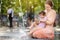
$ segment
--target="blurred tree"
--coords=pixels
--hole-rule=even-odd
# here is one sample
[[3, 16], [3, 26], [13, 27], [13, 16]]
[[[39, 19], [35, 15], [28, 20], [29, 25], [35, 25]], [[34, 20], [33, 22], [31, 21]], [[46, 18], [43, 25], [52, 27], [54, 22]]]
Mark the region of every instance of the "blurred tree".
[[0, 15], [1, 13], [1, 0], [0, 1]]
[[[1, 13], [6, 14], [7, 12], [8, 7], [12, 6], [11, 7], [15, 10], [14, 11], [17, 15], [18, 12], [22, 12], [29, 11], [30, 10], [30, 6], [31, 7], [33, 11], [37, 14], [41, 11], [44, 10], [44, 4], [46, 0], [2, 0], [1, 3]], [[52, 0], [54, 4], [54, 7], [53, 7], [58, 13], [58, 8], [60, 8], [60, 4], [59, 6], [60, 2], [60, 0]]]
[[19, 6], [19, 1], [17, 0], [2, 0], [1, 3], [1, 13], [6, 14], [9, 7], [12, 7], [14, 10], [16, 14], [19, 10], [20, 4]]
[[58, 13], [60, 13], [60, 0], [58, 0]]

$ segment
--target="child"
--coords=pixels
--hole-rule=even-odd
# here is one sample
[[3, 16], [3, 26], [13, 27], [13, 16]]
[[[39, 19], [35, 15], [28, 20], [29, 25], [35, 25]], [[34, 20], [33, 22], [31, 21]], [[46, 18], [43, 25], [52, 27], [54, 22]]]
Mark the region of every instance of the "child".
[[40, 22], [38, 26], [44, 28], [46, 25], [45, 21], [47, 20], [46, 13], [43, 11], [42, 10], [39, 14], [40, 18]]
[[[39, 17], [40, 19], [39, 20], [35, 18], [35, 22], [31, 25], [30, 29], [31, 29], [29, 34], [31, 35], [31, 34], [37, 30], [42, 29], [40, 28], [45, 28], [46, 26], [45, 20], [46, 21], [47, 20], [46, 15], [44, 11], [42, 11], [39, 13]], [[34, 27], [34, 28], [33, 29], [33, 27]]]
[[39, 14], [39, 19], [37, 18], [35, 18], [35, 20], [30, 27], [30, 29], [34, 27], [40, 26], [38, 27], [44, 28], [46, 24], [45, 22], [47, 19], [46, 15], [44, 11], [41, 11]]

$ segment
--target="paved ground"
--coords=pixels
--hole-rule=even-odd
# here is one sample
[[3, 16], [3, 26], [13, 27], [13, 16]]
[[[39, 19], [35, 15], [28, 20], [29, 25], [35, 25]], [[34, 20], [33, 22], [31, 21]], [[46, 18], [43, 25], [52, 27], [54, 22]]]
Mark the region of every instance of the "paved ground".
[[[18, 27], [10, 29], [7, 27], [1, 27], [0, 30], [0, 40], [49, 40], [47, 39], [34, 39], [28, 36], [27, 33], [28, 29], [26, 29], [23, 27]], [[58, 38], [57, 40], [59, 40]], [[55, 40], [56, 40], [56, 39], [55, 38]]]
[[[27, 33], [27, 29], [24, 29], [23, 27], [23, 29], [19, 27], [18, 27], [14, 29], [10, 29], [7, 27], [3, 27], [1, 28], [0, 29], [0, 40], [40, 40], [40, 39], [34, 39], [28, 36]], [[43, 39], [41, 39], [41, 40], [44, 40]], [[46, 40], [48, 39], [44, 39], [45, 40]]]

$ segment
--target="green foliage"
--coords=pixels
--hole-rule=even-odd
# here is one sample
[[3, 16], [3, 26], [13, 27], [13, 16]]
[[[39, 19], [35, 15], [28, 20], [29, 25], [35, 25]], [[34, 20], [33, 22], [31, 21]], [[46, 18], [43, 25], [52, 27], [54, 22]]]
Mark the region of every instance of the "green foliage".
[[54, 6], [53, 8], [58, 12], [58, 8], [59, 8], [58, 4], [58, 0], [53, 0]]
[[[1, 1], [1, 13], [6, 14], [9, 7], [12, 7], [14, 9], [14, 11], [17, 14], [18, 12], [25, 12], [25, 11], [28, 11], [31, 10], [31, 8], [32, 8], [32, 10], [34, 10], [35, 13], [38, 14], [40, 11], [44, 10], [44, 4], [46, 0], [3, 0]], [[53, 3], [54, 3], [54, 8], [58, 12], [58, 8], [60, 8], [60, 5], [59, 4], [60, 4], [60, 0], [53, 0]], [[30, 8], [31, 7], [31, 8]], [[32, 7], [33, 7], [33, 8]]]
[[58, 0], [58, 13], [60, 13], [60, 0]]

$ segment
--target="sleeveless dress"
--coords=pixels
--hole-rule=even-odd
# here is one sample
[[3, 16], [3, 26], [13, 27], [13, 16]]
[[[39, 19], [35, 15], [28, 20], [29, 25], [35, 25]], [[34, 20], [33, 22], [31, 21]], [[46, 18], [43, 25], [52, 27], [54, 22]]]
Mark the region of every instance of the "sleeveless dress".
[[[45, 21], [47, 20], [47, 17], [40, 18], [40, 20], [42, 19], [43, 21], [40, 21], [40, 23], [38, 24], [38, 27], [45, 28], [46, 24]], [[44, 22], [43, 21], [44, 21]]]

